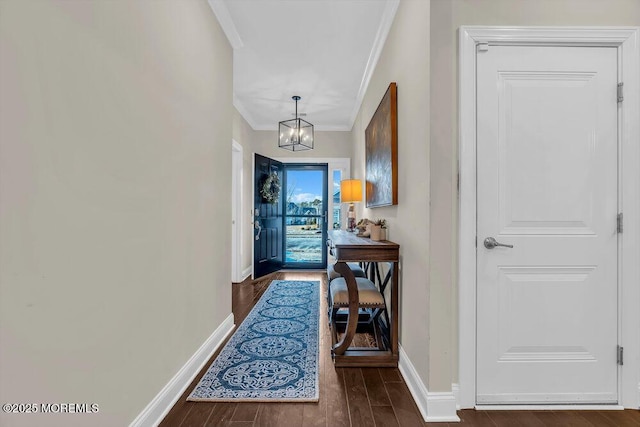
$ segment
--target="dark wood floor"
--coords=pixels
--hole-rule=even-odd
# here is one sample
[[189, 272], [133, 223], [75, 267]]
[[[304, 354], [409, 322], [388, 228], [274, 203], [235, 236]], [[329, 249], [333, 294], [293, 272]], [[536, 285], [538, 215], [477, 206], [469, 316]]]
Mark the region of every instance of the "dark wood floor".
[[[335, 368], [332, 363], [329, 349], [331, 340], [326, 315], [326, 299], [320, 298], [322, 303], [320, 377], [320, 398], [318, 403], [223, 403], [187, 402], [186, 398], [204, 374], [217, 355], [213, 356], [159, 426], [163, 427], [212, 426], [257, 427], [278, 426], [319, 426], [330, 427], [353, 426], [427, 426], [431, 427], [450, 426], [503, 426], [507, 427], [526, 426], [573, 426], [577, 427], [612, 426], [640, 427], [640, 411], [629, 410], [621, 411], [479, 411], [469, 410], [457, 411], [462, 423], [424, 423], [412, 397], [398, 370], [389, 368]], [[245, 318], [273, 279], [322, 280], [323, 292], [326, 287], [326, 277], [324, 273], [287, 273], [274, 274], [254, 282], [249, 280], [233, 285], [233, 312], [237, 326]]]

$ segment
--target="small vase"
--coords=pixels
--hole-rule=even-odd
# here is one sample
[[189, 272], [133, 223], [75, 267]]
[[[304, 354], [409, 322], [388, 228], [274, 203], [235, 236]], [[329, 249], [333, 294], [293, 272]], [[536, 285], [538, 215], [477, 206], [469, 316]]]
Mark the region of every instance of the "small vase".
[[387, 240], [387, 230], [386, 228], [382, 228], [380, 232], [380, 240]]
[[371, 240], [378, 241], [382, 240], [381, 235], [381, 233], [382, 229], [380, 225], [372, 225], [371, 228]]

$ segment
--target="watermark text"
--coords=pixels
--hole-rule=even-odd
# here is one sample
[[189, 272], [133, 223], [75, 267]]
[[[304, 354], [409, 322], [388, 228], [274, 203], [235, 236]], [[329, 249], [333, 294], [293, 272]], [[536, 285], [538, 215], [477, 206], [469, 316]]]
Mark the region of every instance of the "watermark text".
[[58, 414], [65, 414], [72, 413], [85, 414], [98, 413], [100, 409], [98, 403], [69, 403], [65, 402], [63, 403], [4, 403], [2, 406], [2, 411], [6, 413], [23, 414], [47, 413]]

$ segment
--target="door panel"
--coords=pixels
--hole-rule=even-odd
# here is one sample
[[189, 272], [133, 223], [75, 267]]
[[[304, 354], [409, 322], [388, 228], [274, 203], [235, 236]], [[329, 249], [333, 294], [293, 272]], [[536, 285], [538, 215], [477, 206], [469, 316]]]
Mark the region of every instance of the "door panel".
[[[478, 234], [477, 253], [477, 399], [478, 404], [541, 403], [617, 403], [617, 239], [616, 226], [617, 204], [617, 54], [614, 48], [490, 46], [489, 51], [477, 53], [477, 153]], [[482, 242], [488, 237], [512, 246], [487, 249]]]
[[[550, 72], [498, 72], [498, 89], [500, 93], [498, 119], [501, 126], [498, 133], [499, 176], [499, 187], [503, 194], [499, 201], [503, 206], [499, 206], [501, 232], [509, 234], [594, 234], [588, 224], [592, 223], [594, 210], [592, 204], [599, 202], [591, 198], [591, 189], [599, 184], [599, 172], [581, 166], [588, 165], [595, 151], [597, 105], [597, 79], [594, 73], [586, 72], [580, 73]], [[562, 106], [561, 114], [555, 114], [553, 105]]]
[[[284, 199], [282, 183], [283, 179], [283, 163], [255, 153], [254, 190], [254, 278], [257, 278], [281, 269], [283, 264], [283, 233], [283, 216], [282, 212]], [[274, 203], [270, 203], [263, 198], [260, 191], [270, 173], [277, 173], [281, 187], [278, 200]]]

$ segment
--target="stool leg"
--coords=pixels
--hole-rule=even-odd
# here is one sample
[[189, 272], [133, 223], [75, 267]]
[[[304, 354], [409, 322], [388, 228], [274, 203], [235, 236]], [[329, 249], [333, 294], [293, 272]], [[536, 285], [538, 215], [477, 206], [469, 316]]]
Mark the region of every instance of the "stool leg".
[[342, 275], [345, 279], [347, 287], [349, 306], [349, 311], [346, 330], [342, 341], [336, 344], [333, 349], [334, 354], [338, 355], [342, 355], [351, 344], [356, 332], [358, 320], [359, 306], [359, 298], [357, 285], [354, 274], [346, 263], [342, 262], [335, 263], [335, 270]]

